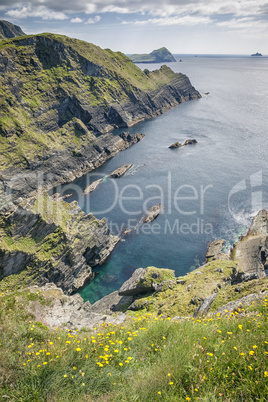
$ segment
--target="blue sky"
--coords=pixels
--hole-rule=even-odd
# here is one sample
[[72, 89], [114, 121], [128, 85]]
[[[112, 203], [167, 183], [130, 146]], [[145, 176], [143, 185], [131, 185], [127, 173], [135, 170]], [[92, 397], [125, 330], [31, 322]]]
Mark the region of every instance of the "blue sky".
[[45, 32], [59, 33], [91, 42], [105, 48], [109, 48], [127, 53], [139, 53], [148, 52], [165, 45], [171, 52], [179, 54], [247, 54], [258, 52], [268, 55], [268, 0], [204, 0], [140, 0], [75, 0], [36, 0], [28, 2], [22, 2], [15, 0], [0, 0], [0, 18], [21, 26], [25, 33], [30, 34]]

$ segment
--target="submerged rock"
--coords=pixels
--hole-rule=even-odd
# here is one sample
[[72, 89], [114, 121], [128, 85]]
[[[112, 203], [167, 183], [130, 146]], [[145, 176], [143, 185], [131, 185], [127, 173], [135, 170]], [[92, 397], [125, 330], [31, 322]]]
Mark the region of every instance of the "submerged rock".
[[148, 215], [144, 220], [144, 223], [149, 223], [156, 219], [159, 214], [160, 214], [161, 210], [161, 204], [158, 204], [158, 205], [151, 207], [150, 211]]
[[133, 165], [134, 164], [126, 164], [121, 167], [117, 169], [110, 174], [110, 177], [114, 178], [118, 178], [124, 175]]

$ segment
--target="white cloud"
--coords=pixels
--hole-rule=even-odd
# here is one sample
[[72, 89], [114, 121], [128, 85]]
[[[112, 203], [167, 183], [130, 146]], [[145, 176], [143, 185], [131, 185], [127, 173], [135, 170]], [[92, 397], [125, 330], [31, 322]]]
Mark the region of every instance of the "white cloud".
[[62, 12], [59, 12], [50, 10], [44, 6], [40, 6], [35, 8], [33, 8], [29, 5], [19, 8], [7, 11], [5, 14], [9, 17], [16, 18], [38, 17], [40, 17], [44, 20], [64, 20], [68, 18], [66, 14]]
[[[165, 17], [149, 19], [147, 20], [137, 21], [137, 20], [132, 22], [132, 24], [137, 25], [143, 25], [152, 24], [162, 26], [182, 25], [191, 26], [208, 24], [212, 22], [211, 18], [207, 17], [197, 16], [185, 15], [183, 16]], [[124, 24], [129, 24], [130, 22], [125, 21], [121, 23]]]
[[98, 16], [96, 16], [93, 18], [89, 18], [86, 23], [87, 24], [93, 24], [98, 23], [101, 19], [101, 17], [97, 15]]
[[26, 5], [26, 8], [31, 8], [32, 12], [39, 9], [37, 8], [44, 7], [55, 15], [76, 13], [84, 13], [88, 14], [109, 12], [122, 13], [147, 13], [153, 16], [163, 17], [170, 16], [180, 15], [184, 12], [189, 14], [194, 13], [205, 16], [216, 14], [220, 15], [225, 14], [231, 14], [235, 16], [260, 15], [267, 13], [268, 0], [225, 0], [224, 2], [221, 0], [134, 0], [91, 0], [90, 2], [87, 0], [67, 0], [63, 1], [47, 0], [34, 0], [22, 3], [20, 0], [1, 0], [1, 8], [4, 7], [12, 12], [22, 9], [22, 4]]
[[73, 23], [82, 23], [83, 21], [84, 20], [78, 17], [75, 18], [71, 19], [70, 22]]

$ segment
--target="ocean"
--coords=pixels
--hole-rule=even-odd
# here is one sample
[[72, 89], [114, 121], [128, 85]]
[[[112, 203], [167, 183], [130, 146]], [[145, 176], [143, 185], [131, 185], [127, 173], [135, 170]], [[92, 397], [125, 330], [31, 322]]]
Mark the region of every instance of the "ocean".
[[[99, 274], [80, 291], [81, 296], [92, 303], [104, 296], [120, 288], [121, 284], [129, 278], [136, 268], [150, 266], [173, 269], [178, 277], [204, 264], [208, 243], [218, 238], [226, 240], [226, 251], [248, 228], [252, 218], [261, 208], [268, 208], [268, 169], [267, 146], [268, 112], [268, 58], [183, 56], [181, 62], [167, 64], [175, 71], [185, 73], [195, 87], [202, 95], [202, 99], [184, 103], [153, 119], [142, 122], [128, 129], [132, 133], [142, 132], [146, 136], [141, 142], [120, 153], [97, 170], [57, 190], [62, 194], [75, 193], [67, 202], [76, 200], [85, 212], [91, 212], [99, 219], [105, 217], [113, 234], [117, 235], [128, 229], [133, 229], [118, 244], [106, 263], [93, 269]], [[141, 224], [151, 206], [162, 203], [162, 212], [152, 224]], [[134, 166], [121, 178], [112, 180], [107, 177], [112, 171], [129, 162]], [[89, 183], [102, 177], [103, 181], [94, 192], [84, 197], [83, 190]], [[176, 141], [183, 142], [188, 139], [195, 139], [199, 143], [172, 150], [168, 147]], [[160, 64], [138, 65], [151, 70], [159, 68]], [[114, 135], [126, 130], [116, 130]]]

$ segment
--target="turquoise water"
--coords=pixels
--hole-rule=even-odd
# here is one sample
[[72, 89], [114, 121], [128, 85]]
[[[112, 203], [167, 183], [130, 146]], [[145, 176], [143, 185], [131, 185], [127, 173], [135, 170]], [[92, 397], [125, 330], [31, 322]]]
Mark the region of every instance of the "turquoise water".
[[[268, 58], [184, 57], [182, 63], [170, 63], [170, 67], [189, 76], [192, 83], [202, 94], [202, 99], [183, 104], [154, 119], [143, 122], [129, 129], [131, 133], [141, 132], [147, 135], [141, 142], [122, 152], [91, 174], [85, 176], [68, 185], [56, 190], [63, 194], [74, 192], [74, 196], [67, 201], [77, 200], [84, 211], [93, 213], [98, 218], [106, 217], [112, 232], [116, 234], [129, 227], [136, 229], [121, 240], [106, 263], [100, 267], [95, 267], [94, 271], [99, 272], [95, 279], [81, 291], [81, 295], [92, 302], [117, 289], [139, 267], [155, 266], [174, 269], [177, 275], [183, 275], [204, 262], [208, 243], [217, 238], [225, 238], [227, 248], [248, 228], [251, 218], [260, 208], [268, 206], [267, 122], [268, 118]], [[87, 196], [83, 196], [83, 190], [92, 181], [107, 175], [125, 163], [133, 163], [134, 167], [117, 181], [106, 178], [94, 192]], [[152, 225], [139, 225], [149, 209], [160, 202], [164, 210]], [[167, 148], [175, 141], [181, 142], [189, 138], [195, 138], [199, 144], [174, 150]], [[154, 64], [145, 66], [151, 70], [161, 66]]]

